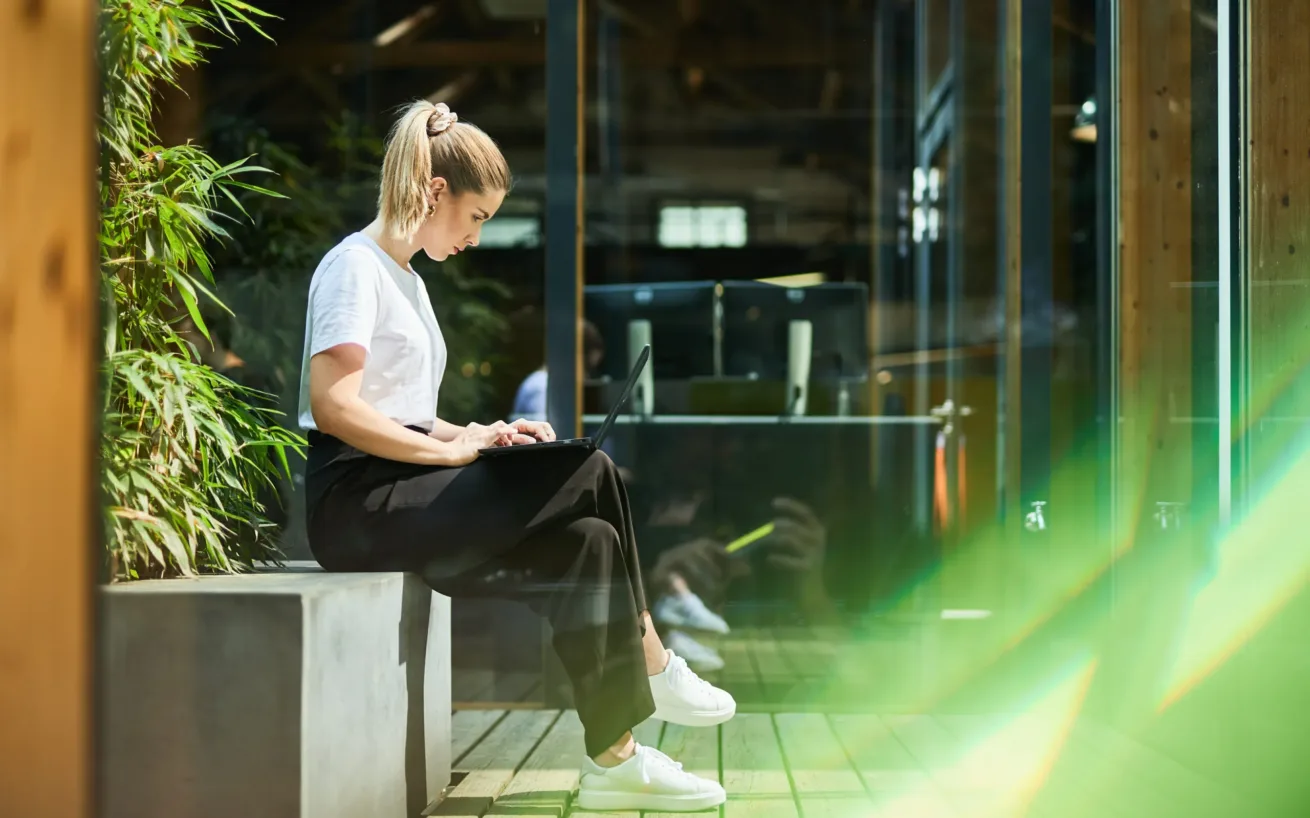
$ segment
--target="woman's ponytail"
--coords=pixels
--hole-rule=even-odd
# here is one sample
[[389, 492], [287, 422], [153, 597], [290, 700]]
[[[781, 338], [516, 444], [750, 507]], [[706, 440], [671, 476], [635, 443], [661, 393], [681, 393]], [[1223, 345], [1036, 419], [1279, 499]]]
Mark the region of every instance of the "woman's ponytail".
[[497, 144], [481, 130], [460, 120], [446, 105], [420, 100], [408, 106], [393, 127], [389, 136], [381, 174], [378, 209], [385, 229], [395, 238], [408, 239], [420, 228], [431, 211], [430, 184], [434, 177], [444, 177], [451, 195], [499, 190], [507, 193], [512, 182], [507, 163]]
[[433, 177], [429, 122], [437, 111], [436, 106], [426, 101], [419, 101], [410, 105], [393, 127], [389, 136], [382, 169], [378, 207], [383, 223], [395, 238], [408, 238], [416, 232], [427, 216], [430, 206], [430, 182]]

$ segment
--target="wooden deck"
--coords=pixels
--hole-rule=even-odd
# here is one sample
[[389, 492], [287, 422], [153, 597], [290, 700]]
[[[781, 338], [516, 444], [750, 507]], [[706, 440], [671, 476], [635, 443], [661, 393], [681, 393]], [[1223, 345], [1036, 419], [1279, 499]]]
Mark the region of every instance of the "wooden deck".
[[[702, 675], [733, 694], [743, 712], [905, 712], [921, 707], [928, 654], [920, 633], [908, 632], [877, 639], [856, 640], [820, 630], [793, 628], [738, 628], [730, 637], [708, 640], [726, 661], [723, 671]], [[495, 656], [456, 652], [452, 692], [456, 708], [513, 709], [543, 705], [544, 697], [541, 673], [496, 668]]]
[[[650, 721], [635, 730], [639, 741], [659, 748], [696, 773], [722, 782], [730, 795], [718, 818], [812, 818], [827, 816], [919, 818], [1153, 818], [1243, 815], [1243, 802], [1227, 791], [1127, 737], [1091, 723], [1055, 723], [1038, 712], [1005, 716], [824, 714], [818, 713], [744, 713], [719, 728], [691, 729]], [[572, 813], [582, 747], [582, 727], [573, 711], [483, 709], [456, 711], [454, 722], [455, 773], [451, 791], [434, 813], [445, 816], [523, 815], [564, 818]]]

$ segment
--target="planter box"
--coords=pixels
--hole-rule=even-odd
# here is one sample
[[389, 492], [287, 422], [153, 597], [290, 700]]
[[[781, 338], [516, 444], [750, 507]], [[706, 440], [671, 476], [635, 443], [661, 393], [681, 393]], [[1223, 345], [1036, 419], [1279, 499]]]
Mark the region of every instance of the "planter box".
[[105, 587], [102, 594], [102, 801], [106, 818], [413, 818], [439, 799], [450, 778], [450, 600], [432, 593], [417, 577], [403, 574], [330, 574], [299, 565], [291, 570], [241, 576], [138, 582]]

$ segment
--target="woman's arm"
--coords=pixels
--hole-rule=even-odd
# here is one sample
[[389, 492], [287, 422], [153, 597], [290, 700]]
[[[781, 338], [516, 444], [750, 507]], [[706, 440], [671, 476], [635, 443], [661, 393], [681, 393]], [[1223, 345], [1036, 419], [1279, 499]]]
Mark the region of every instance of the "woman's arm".
[[438, 418], [434, 422], [434, 426], [428, 436], [443, 442], [450, 442], [456, 439], [464, 430], [463, 428]]
[[447, 440], [415, 432], [382, 415], [359, 396], [366, 355], [364, 349], [355, 344], [340, 344], [313, 356], [310, 362], [310, 404], [315, 423], [319, 429], [368, 454], [390, 460], [423, 465], [455, 466], [464, 465], [476, 459], [478, 449], [495, 444], [502, 434], [495, 426], [464, 430], [444, 423], [456, 432]]

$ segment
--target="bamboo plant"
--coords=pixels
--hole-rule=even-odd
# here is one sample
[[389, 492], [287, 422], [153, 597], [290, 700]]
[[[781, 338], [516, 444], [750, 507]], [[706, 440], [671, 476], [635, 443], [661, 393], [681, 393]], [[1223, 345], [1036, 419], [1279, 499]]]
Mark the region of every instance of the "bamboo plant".
[[265, 37], [259, 22], [269, 15], [239, 0], [101, 0], [99, 44], [103, 92], [99, 125], [100, 264], [104, 307], [103, 410], [100, 441], [106, 537], [114, 578], [129, 579], [237, 571], [278, 556], [276, 538], [262, 504], [302, 440], [282, 427], [264, 398], [204, 365], [178, 326], [186, 320], [208, 339], [203, 314], [217, 302], [209, 248], [229, 235], [224, 225], [244, 217], [243, 196], [276, 195], [248, 181], [266, 171], [245, 159], [221, 164], [196, 144], [162, 146], [152, 121], [160, 87], [177, 84], [179, 72], [197, 65], [213, 43], [235, 38], [238, 30]]

